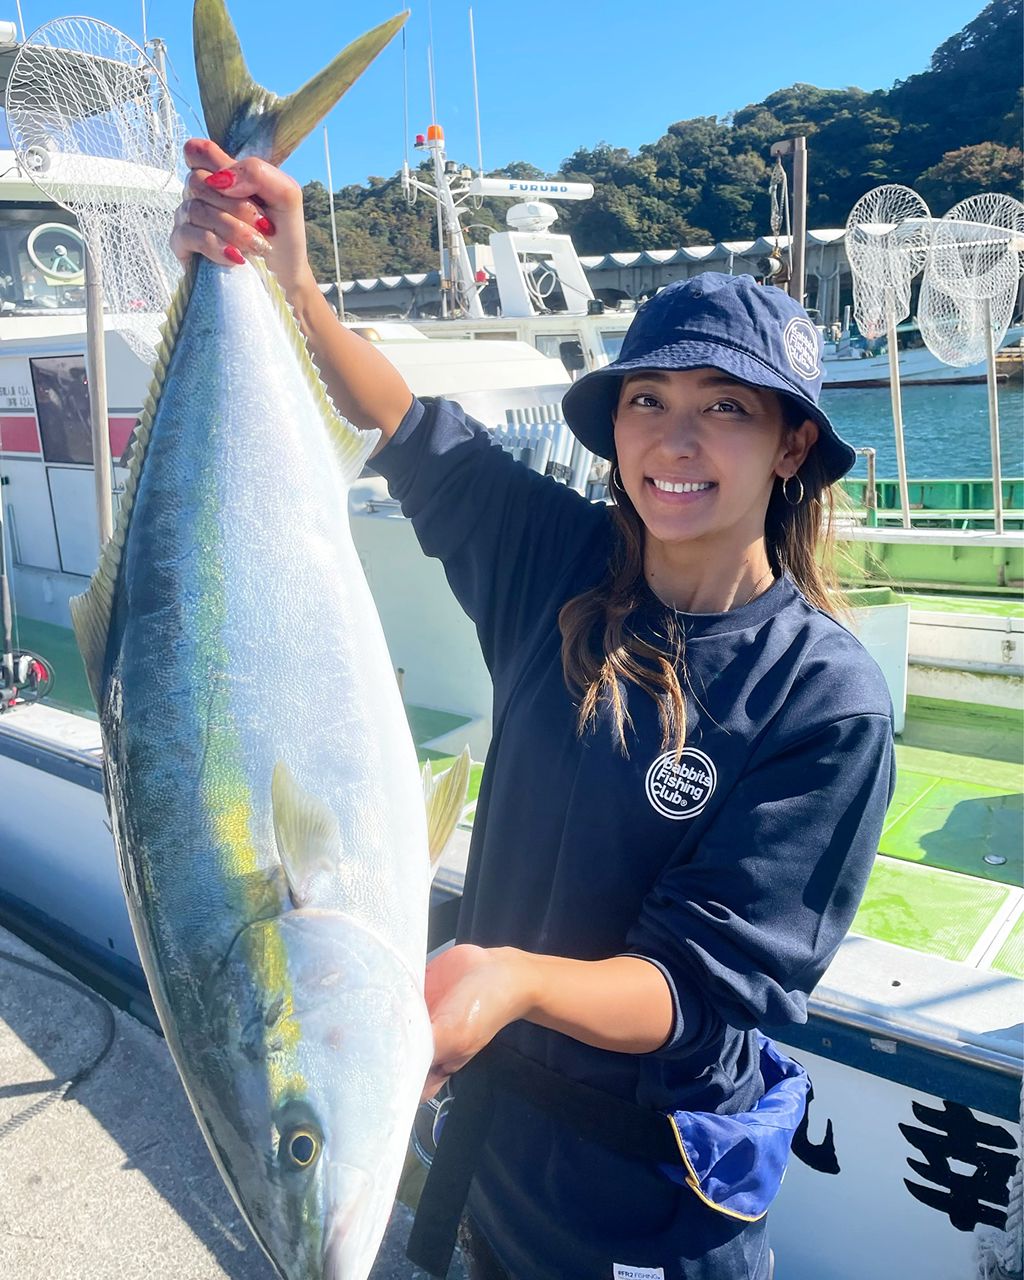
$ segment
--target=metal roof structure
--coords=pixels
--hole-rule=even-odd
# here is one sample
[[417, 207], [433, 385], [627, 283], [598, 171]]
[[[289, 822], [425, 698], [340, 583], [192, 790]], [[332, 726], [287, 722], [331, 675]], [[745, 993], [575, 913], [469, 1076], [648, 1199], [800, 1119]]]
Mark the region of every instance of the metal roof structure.
[[[755, 239], [730, 241], [665, 249], [648, 249], [581, 256], [580, 260], [586, 271], [617, 270], [645, 265], [661, 267], [683, 264], [710, 264], [739, 258], [746, 259], [767, 255], [776, 245], [776, 238], [762, 236]], [[341, 281], [343, 293], [364, 293], [438, 285], [440, 279], [438, 270]], [[845, 238], [845, 228], [808, 231], [807, 248], [835, 246]], [[777, 242], [781, 249], [788, 249], [789, 237], [780, 235]]]

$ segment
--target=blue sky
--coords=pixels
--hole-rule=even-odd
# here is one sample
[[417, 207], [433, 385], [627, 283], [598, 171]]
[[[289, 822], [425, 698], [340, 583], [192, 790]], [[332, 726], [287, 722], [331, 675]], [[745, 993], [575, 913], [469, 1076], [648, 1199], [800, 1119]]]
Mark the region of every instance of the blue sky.
[[[855, 4], [792, 0], [780, 6], [736, 0], [727, 5], [676, 0], [610, 4], [597, 0], [476, 0], [474, 10], [485, 169], [519, 158], [553, 171], [576, 147], [604, 141], [633, 149], [660, 136], [671, 122], [695, 115], [724, 115], [797, 80], [830, 87], [882, 88], [925, 68], [935, 47], [981, 12], [983, 0], [931, 0], [927, 3], [857, 0]], [[231, 10], [255, 78], [278, 93], [289, 92], [318, 70], [349, 40], [399, 11], [403, 0], [367, 0], [339, 5], [336, 0], [233, 0]], [[431, 18], [437, 83], [437, 106], [452, 158], [475, 165], [477, 155], [466, 0], [411, 0], [411, 15], [406, 25], [410, 134], [425, 128], [430, 114], [426, 67]], [[404, 157], [403, 60], [400, 35], [335, 109], [328, 121], [335, 186], [395, 172]], [[190, 0], [147, 0], [148, 33], [165, 38], [183, 99], [199, 112], [191, 52]], [[89, 12], [141, 40], [142, 0], [97, 0], [90, 6], [64, 7], [49, 0], [21, 0], [27, 30], [67, 12]], [[318, 132], [285, 166], [300, 181], [324, 177], [323, 136]], [[178, 103], [190, 132], [199, 128], [185, 103]], [[3, 16], [15, 17], [15, 5], [7, 3]]]

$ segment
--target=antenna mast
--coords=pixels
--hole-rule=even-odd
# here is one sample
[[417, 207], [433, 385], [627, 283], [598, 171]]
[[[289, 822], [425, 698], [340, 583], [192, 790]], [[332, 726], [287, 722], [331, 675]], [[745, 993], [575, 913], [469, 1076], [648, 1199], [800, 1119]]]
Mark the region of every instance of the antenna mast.
[[475, 112], [478, 158], [478, 176], [483, 178], [483, 164], [479, 98], [473, 14], [471, 5], [469, 11], [469, 23]]
[[339, 319], [344, 319], [344, 310], [342, 296], [340, 261], [331, 166], [327, 127], [325, 123], [323, 129], [330, 216], [331, 222], [336, 287], [337, 291], [337, 307]]

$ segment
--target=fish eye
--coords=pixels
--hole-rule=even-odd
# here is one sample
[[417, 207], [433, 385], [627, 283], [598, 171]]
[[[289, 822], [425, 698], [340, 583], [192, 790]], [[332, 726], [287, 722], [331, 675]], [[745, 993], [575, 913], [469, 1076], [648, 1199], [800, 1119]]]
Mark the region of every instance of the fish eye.
[[282, 1148], [291, 1164], [298, 1168], [308, 1168], [315, 1162], [320, 1153], [321, 1143], [316, 1134], [305, 1128], [301, 1128], [293, 1131], [286, 1136], [282, 1144]]

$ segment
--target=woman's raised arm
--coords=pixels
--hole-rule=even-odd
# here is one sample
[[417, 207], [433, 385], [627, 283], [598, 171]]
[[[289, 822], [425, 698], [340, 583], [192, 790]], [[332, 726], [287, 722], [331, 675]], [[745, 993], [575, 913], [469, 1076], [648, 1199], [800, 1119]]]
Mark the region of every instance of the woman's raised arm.
[[395, 432], [409, 408], [413, 395], [399, 372], [373, 345], [344, 327], [320, 291], [307, 260], [301, 188], [297, 183], [272, 165], [253, 157], [236, 162], [210, 140], [191, 139], [184, 148], [190, 174], [184, 200], [177, 213], [171, 242], [176, 255], [184, 262], [195, 252], [222, 266], [242, 266], [245, 254], [263, 256], [287, 295], [326, 385], [339, 411], [360, 429], [379, 429], [386, 441]]

